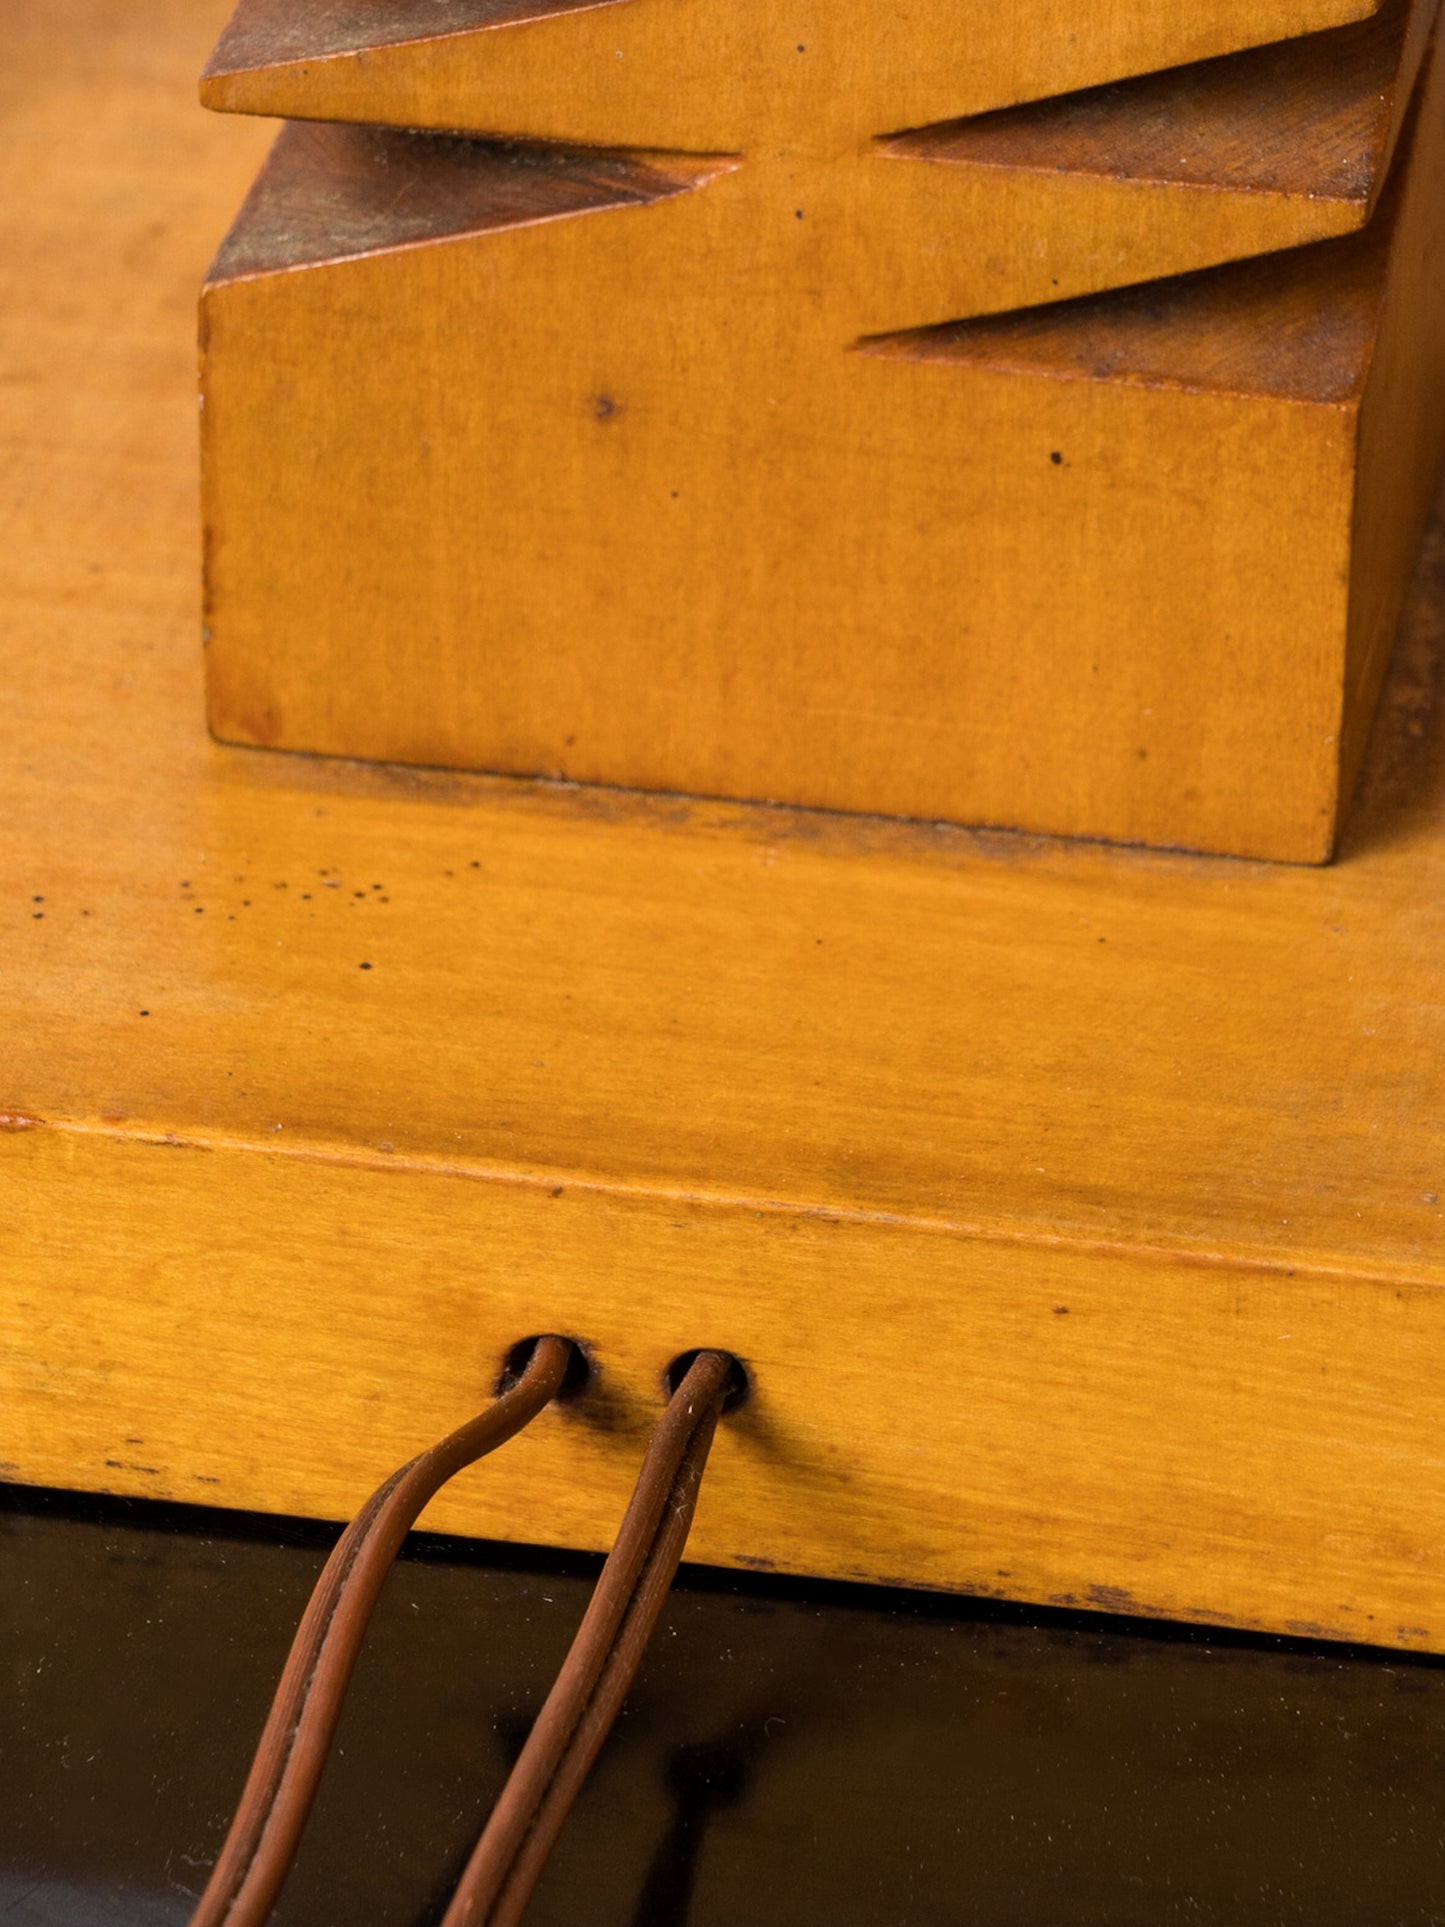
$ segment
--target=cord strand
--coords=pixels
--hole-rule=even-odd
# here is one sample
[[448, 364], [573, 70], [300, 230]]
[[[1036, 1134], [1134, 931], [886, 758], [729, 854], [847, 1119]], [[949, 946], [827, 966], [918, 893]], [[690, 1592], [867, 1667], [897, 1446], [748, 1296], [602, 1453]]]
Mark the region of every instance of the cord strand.
[[541, 1337], [517, 1380], [484, 1411], [394, 1473], [372, 1495], [332, 1551], [300, 1623], [227, 1837], [189, 1927], [264, 1927], [289, 1869], [310, 1811], [364, 1636], [387, 1574], [413, 1524], [431, 1498], [455, 1474], [515, 1436], [557, 1395], [573, 1359], [575, 1349], [568, 1339]]
[[715, 1409], [695, 1435], [680, 1468], [659, 1534], [593, 1694], [487, 1919], [487, 1927], [517, 1927], [566, 1819], [620, 1711], [641, 1664], [672, 1585], [686, 1543], [717, 1418]]
[[577, 1634], [444, 1914], [441, 1927], [505, 1927], [520, 1919], [548, 1854], [637, 1672], [687, 1540], [703, 1470], [735, 1367], [724, 1352], [699, 1352], [653, 1433], [624, 1519]]

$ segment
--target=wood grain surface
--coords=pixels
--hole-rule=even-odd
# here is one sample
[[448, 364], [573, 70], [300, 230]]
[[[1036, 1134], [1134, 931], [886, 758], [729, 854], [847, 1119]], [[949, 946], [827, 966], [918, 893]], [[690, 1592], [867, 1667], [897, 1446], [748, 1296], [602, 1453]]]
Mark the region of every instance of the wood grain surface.
[[870, 316], [945, 311], [954, 255], [880, 217], [864, 250], [840, 205], [794, 204], [750, 162], [567, 154], [383, 130], [295, 124], [282, 135], [205, 293], [205, 449], [210, 717], [219, 736], [242, 743], [1318, 861], [1332, 851], [1445, 435], [1445, 345], [1432, 318], [1445, 301], [1445, 83], [1437, 74], [1386, 196], [1361, 232], [1186, 277], [929, 329], [868, 334]]
[[1445, 538], [1431, 534], [1340, 862], [1320, 871], [223, 749], [204, 736], [197, 631], [192, 295], [210, 246], [255, 164], [265, 130], [194, 113], [187, 79], [218, 21], [189, 0], [71, 0], [0, 23], [5, 159], [24, 188], [6, 201], [0, 283], [4, 703], [0, 705], [0, 1112], [0, 1455], [9, 1478], [339, 1516], [388, 1466], [474, 1408], [513, 1339], [555, 1325], [595, 1345], [600, 1390], [452, 1490], [433, 1522], [460, 1531], [597, 1546], [610, 1535], [671, 1353], [704, 1342], [739, 1350], [757, 1393], [720, 1441], [692, 1543], [697, 1557], [1445, 1649], [1445, 1217], [1445, 684]]
[[[872, 140], [865, 134], [844, 151], [809, 157], [806, 120], [779, 149], [680, 154], [507, 141], [477, 148], [460, 139], [296, 124], [262, 180], [216, 270], [225, 275], [320, 261], [626, 201], [629, 171], [642, 185], [632, 199], [656, 200], [668, 181], [696, 187], [724, 168], [748, 170], [734, 241], [711, 235], [736, 261], [728, 282], [784, 288], [801, 266], [840, 337], [999, 312], [1159, 279], [1352, 231], [1368, 220], [1382, 191], [1439, 0], [1392, 0], [1375, 16], [1344, 28], [1056, 100]], [[799, 262], [796, 237], [779, 259], [760, 240], [802, 201], [816, 259]], [[592, 180], [601, 196], [586, 204], [546, 194], [567, 173]], [[673, 263], [674, 300], [686, 303], [690, 250]]]
[[994, 285], [954, 307], [952, 318], [1120, 287], [1349, 232], [1369, 218], [1383, 188], [1438, 9], [1438, 0], [1392, 0], [1365, 21], [1198, 64], [899, 135], [878, 144], [880, 154], [939, 166], [930, 205], [910, 174], [911, 207], [900, 183], [898, 216], [944, 233], [979, 235]]
[[333, 0], [243, 0], [206, 69], [202, 98], [215, 109], [593, 143], [678, 148], [783, 141], [832, 149], [840, 138], [908, 128], [1193, 62], [1366, 18], [1379, 0], [1217, 0], [1189, 7], [1108, 0], [1002, 0], [969, 17], [951, 0], [919, 0], [901, 15], [860, 0], [799, 0], [783, 14], [766, 0], [685, 9], [672, 0], [567, 6], [550, 0]]
[[1438, 9], [1438, 0], [1386, 0], [1377, 13], [1350, 25], [1132, 79], [895, 136], [890, 149], [948, 163], [1035, 172], [1056, 172], [1283, 197], [1370, 204], [1378, 191]]
[[[789, 57], [771, 87], [739, 86], [740, 68], [723, 45], [690, 119], [672, 113], [645, 128], [624, 112], [576, 121], [574, 99], [592, 86], [586, 62], [549, 68], [546, 89], [530, 117], [487, 118], [485, 79], [465, 89], [440, 116], [413, 101], [404, 115], [364, 100], [349, 114], [332, 98], [333, 54], [357, 53], [373, 90], [393, 48], [414, 57], [420, 17], [415, 8], [279, 7], [267, 1], [240, 9], [218, 48], [202, 93], [210, 105], [234, 105], [229, 90], [248, 62], [276, 78], [268, 53], [297, 61], [282, 111], [306, 119], [391, 123], [539, 142], [584, 141], [647, 157], [672, 144], [705, 156], [725, 152], [749, 172], [744, 249], [729, 248], [728, 284], [789, 282], [787, 262], [747, 260], [777, 221], [801, 205], [825, 252], [802, 271], [823, 284], [810, 297], [863, 310], [847, 321], [854, 334], [938, 322], [1097, 292], [1345, 233], [1367, 220], [1382, 187], [1439, 0], [1393, 0], [1349, 25], [1022, 106], [921, 127], [902, 103], [875, 98], [880, 80], [902, 86], [917, 62], [898, 72], [872, 43], [896, 30], [876, 13], [847, 34], [852, 63], [825, 97], [810, 64], [839, 29], [835, 9], [824, 36], [783, 47]], [[512, 5], [450, 3], [452, 32], [420, 37], [457, 74], [467, 66], [470, 24], [485, 75], [497, 64], [508, 36], [497, 29], [535, 15]], [[635, 18], [628, 8], [541, 7], [537, 32], [560, 28], [607, 32]], [[1009, 32], [994, 11], [966, 74], [949, 56], [950, 113]], [[951, 49], [951, 31], [913, 21], [922, 48]], [[698, 34], [690, 29], [686, 61], [699, 58]], [[740, 21], [728, 10], [715, 17], [732, 32]]]

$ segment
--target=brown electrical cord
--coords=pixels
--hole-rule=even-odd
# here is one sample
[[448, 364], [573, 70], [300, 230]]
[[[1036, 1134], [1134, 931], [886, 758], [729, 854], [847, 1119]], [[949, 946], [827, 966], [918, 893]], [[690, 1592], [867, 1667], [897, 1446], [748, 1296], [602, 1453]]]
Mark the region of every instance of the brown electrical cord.
[[485, 1919], [488, 1927], [516, 1927], [571, 1808], [623, 1704], [641, 1662], [670, 1589], [688, 1537], [698, 1492], [721, 1402], [715, 1402], [690, 1443], [674, 1481], [657, 1536], [595, 1688], [489, 1913], [457, 1916], [458, 1922]]
[[443, 1917], [442, 1927], [512, 1927], [520, 1920], [553, 1843], [631, 1685], [684, 1549], [713, 1435], [733, 1378], [736, 1363], [724, 1352], [700, 1352], [690, 1367], [653, 1434], [628, 1510], [576, 1637]]
[[308, 1815], [364, 1635], [387, 1573], [416, 1518], [445, 1482], [524, 1428], [557, 1394], [577, 1353], [570, 1340], [540, 1337], [516, 1382], [482, 1413], [394, 1473], [370, 1499], [333, 1549], [301, 1621], [228, 1836], [189, 1927], [263, 1927], [288, 1871]]

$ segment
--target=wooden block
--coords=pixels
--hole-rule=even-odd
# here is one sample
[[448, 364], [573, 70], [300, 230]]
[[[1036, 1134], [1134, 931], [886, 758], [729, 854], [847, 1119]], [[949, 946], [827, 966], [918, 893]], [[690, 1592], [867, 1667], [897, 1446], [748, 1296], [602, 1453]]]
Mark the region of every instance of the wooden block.
[[1179, 65], [1367, 18], [1378, 0], [1212, 0], [1206, 5], [1123, 4], [1121, 0], [1006, 0], [964, 26], [954, 0], [917, 0], [902, 17], [865, 0], [801, 0], [783, 15], [767, 0], [681, 8], [676, 0], [603, 0], [600, 5], [563, 0], [335, 0], [243, 0], [205, 70], [201, 98], [215, 109], [604, 145], [763, 148], [831, 154], [869, 137]]
[[[1445, 350], [1431, 318], [1445, 300], [1439, 77], [1391, 193], [1359, 234], [1149, 287], [921, 332], [858, 336], [908, 250], [849, 273], [850, 225], [781, 196], [776, 175], [723, 158], [578, 155], [317, 125], [284, 134], [206, 289], [205, 462], [211, 724], [229, 741], [1080, 834], [1314, 862], [1332, 850], [1445, 431]], [[921, 249], [913, 281], [944, 271]]]
[[[178, 88], [208, 22], [196, 0], [88, 0], [64, 73], [33, 9], [0, 16], [0, 69], [19, 78], [0, 153], [31, 185], [0, 209], [0, 332], [19, 379], [0, 388], [5, 596], [0, 599], [0, 989], [8, 1021], [0, 1078], [0, 1452], [7, 1478], [339, 1517], [387, 1467], [476, 1407], [503, 1348], [527, 1329], [556, 1323], [596, 1342], [607, 1397], [545, 1426], [447, 1494], [434, 1525], [596, 1546], [613, 1530], [669, 1352], [699, 1342], [736, 1347], [754, 1365], [757, 1401], [720, 1440], [692, 1541], [696, 1557], [1445, 1650], [1445, 1213], [1445, 1020], [1445, 536], [1437, 525], [1341, 863], [1322, 871], [244, 752], [205, 741], [194, 635], [193, 403], [188, 293], [261, 130], [185, 118]], [[661, 206], [705, 203], [734, 175]], [[635, 201], [594, 225], [654, 214]]]

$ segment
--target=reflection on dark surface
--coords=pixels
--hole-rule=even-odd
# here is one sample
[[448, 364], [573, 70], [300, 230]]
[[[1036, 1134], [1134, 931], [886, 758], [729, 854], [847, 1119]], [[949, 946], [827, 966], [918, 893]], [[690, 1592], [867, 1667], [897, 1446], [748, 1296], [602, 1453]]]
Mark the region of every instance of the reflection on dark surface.
[[739, 1745], [720, 1742], [678, 1748], [670, 1759], [667, 1781], [674, 1804], [669, 1826], [649, 1868], [638, 1905], [632, 1917], [632, 1927], [674, 1927], [688, 1919], [707, 1816], [711, 1810], [737, 1803], [747, 1787], [748, 1769]]
[[[527, 1917], [536, 1927], [1155, 1927], [1175, 1922], [1233, 1927], [1445, 1927], [1445, 1664], [1000, 1610], [909, 1596], [698, 1574], [671, 1599], [633, 1698], [575, 1812]], [[11, 1492], [0, 1497], [0, 1913], [4, 1927], [181, 1927], [215, 1854], [294, 1623], [332, 1535], [319, 1527]], [[436, 1918], [584, 1607], [596, 1562], [422, 1540], [389, 1582], [302, 1855], [275, 1918], [283, 1927], [420, 1927]]]

